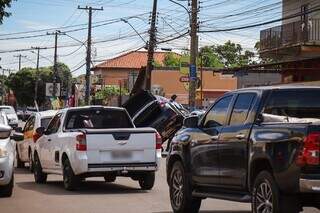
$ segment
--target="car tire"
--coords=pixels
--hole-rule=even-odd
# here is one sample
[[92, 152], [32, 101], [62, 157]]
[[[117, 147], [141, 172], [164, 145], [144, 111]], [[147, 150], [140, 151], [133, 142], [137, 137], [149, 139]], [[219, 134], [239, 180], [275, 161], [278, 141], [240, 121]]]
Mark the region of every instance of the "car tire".
[[142, 176], [139, 180], [139, 184], [142, 190], [151, 190], [153, 188], [155, 181], [155, 174], [154, 172], [150, 172]]
[[17, 168], [24, 168], [25, 167], [24, 162], [22, 162], [19, 156], [18, 146], [17, 148], [16, 146], [16, 156]]
[[32, 174], [34, 170], [34, 164], [32, 156], [32, 154], [30, 151], [29, 156], [29, 170]]
[[11, 197], [13, 192], [14, 182], [14, 176], [13, 173], [10, 181], [9, 184], [8, 184], [4, 186], [0, 186], [0, 197]]
[[269, 212], [272, 213], [297, 213], [301, 210], [297, 196], [290, 196], [281, 194], [281, 193], [272, 175], [267, 171], [261, 171], [255, 179], [252, 194], [252, 212], [255, 213]]
[[178, 162], [175, 162], [170, 173], [169, 188], [171, 205], [174, 213], [195, 213], [199, 212], [202, 200], [200, 198], [196, 198], [192, 196], [192, 185], [190, 182], [189, 178], [186, 176], [184, 167], [180, 161], [176, 161]]
[[42, 171], [42, 167], [38, 156], [37, 153], [34, 157], [34, 178], [36, 183], [38, 184], [42, 184], [46, 183], [47, 179], [47, 174]]
[[104, 178], [105, 182], [110, 183], [112, 183], [116, 181], [116, 176], [104, 176]]
[[70, 163], [69, 159], [66, 159], [63, 164], [63, 178], [64, 188], [69, 191], [73, 191], [76, 190], [80, 182], [80, 178], [74, 174], [73, 170]]

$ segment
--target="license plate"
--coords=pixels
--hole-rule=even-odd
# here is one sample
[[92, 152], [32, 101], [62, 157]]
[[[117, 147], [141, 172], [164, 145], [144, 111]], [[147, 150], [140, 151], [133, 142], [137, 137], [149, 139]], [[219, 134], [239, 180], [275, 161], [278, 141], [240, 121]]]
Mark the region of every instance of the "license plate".
[[132, 157], [132, 153], [128, 151], [113, 151], [111, 156], [112, 156], [113, 159], [128, 159]]

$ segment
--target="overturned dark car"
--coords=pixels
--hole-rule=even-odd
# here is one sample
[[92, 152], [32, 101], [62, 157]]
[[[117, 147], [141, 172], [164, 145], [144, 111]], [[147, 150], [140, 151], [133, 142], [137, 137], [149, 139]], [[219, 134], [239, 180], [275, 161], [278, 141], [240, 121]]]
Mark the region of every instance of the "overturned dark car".
[[188, 116], [189, 112], [180, 104], [175, 101], [175, 95], [170, 100], [161, 96], [156, 96], [147, 91], [141, 91], [133, 96], [125, 103], [123, 105], [131, 116], [136, 127], [153, 127], [159, 132], [162, 137], [162, 141], [164, 142], [171, 139], [180, 128], [182, 127], [184, 118]]

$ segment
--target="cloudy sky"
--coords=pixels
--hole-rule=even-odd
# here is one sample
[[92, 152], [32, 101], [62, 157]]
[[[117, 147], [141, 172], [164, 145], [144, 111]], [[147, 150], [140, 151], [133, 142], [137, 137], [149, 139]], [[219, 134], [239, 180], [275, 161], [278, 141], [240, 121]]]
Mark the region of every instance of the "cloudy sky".
[[[0, 27], [0, 66], [9, 69], [18, 70], [18, 58], [14, 57], [19, 54], [26, 56], [22, 60], [22, 67], [36, 67], [36, 55], [30, 48], [34, 46], [46, 47], [49, 49], [41, 50], [40, 66], [52, 65], [53, 57], [54, 36], [46, 34], [58, 29], [68, 33], [60, 36], [58, 43], [60, 47], [58, 51], [59, 61], [66, 63], [76, 76], [85, 72], [85, 44], [87, 37], [87, 29], [88, 15], [86, 11], [77, 9], [78, 5], [83, 6], [103, 7], [104, 11], [95, 11], [93, 15], [93, 63], [97, 64], [103, 60], [116, 56], [125, 52], [143, 47], [148, 38], [149, 18], [153, 0], [92, 0], [88, 1], [82, 0], [18, 0], [13, 2], [10, 11], [13, 15], [6, 19]], [[257, 23], [281, 17], [281, 0], [201, 0], [199, 16], [200, 31], [209, 30], [223, 29]], [[167, 40], [188, 31], [188, 15], [183, 8], [174, 4], [168, 0], [158, 0], [158, 30], [157, 37], [158, 41]], [[259, 30], [280, 24], [276, 22], [272, 25], [230, 32], [208, 33], [200, 33], [200, 46], [218, 44], [222, 44], [229, 40], [239, 43], [246, 49], [253, 50], [254, 45], [259, 39]], [[158, 45], [158, 49], [165, 48], [171, 48], [177, 51], [181, 51], [189, 46], [189, 36], [171, 42]], [[125, 19], [139, 32], [140, 36], [126, 23], [120, 19]], [[180, 1], [181, 4], [188, 8], [188, 1]]]

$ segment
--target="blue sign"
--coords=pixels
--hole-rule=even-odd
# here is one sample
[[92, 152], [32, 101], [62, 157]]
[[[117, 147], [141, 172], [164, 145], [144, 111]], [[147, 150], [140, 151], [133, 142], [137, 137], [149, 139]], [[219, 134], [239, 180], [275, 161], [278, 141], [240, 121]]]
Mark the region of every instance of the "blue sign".
[[190, 80], [195, 81], [197, 78], [197, 70], [196, 65], [190, 65], [190, 75], [189, 73], [190, 77]]

